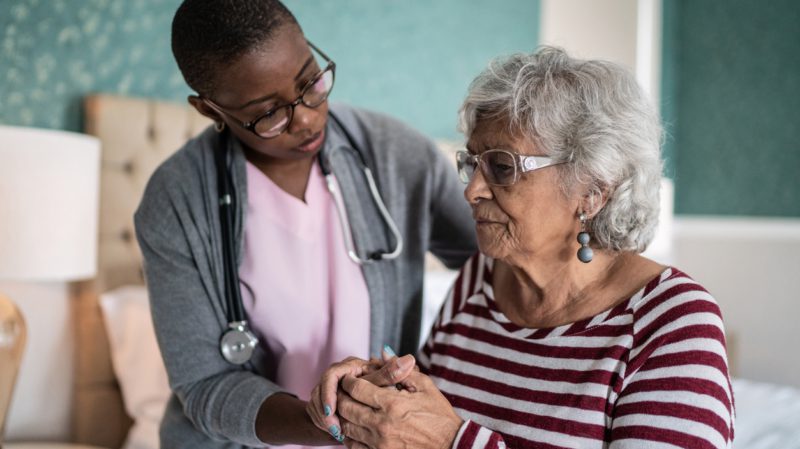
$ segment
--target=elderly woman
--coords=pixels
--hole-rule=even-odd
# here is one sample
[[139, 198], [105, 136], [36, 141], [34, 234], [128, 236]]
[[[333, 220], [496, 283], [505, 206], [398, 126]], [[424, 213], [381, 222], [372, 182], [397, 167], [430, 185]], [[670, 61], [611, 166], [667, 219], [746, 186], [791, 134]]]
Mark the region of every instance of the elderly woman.
[[[353, 375], [371, 370], [362, 360], [332, 366], [307, 409], [317, 426], [340, 425], [350, 447], [611, 448], [674, 447], [729, 448], [733, 438], [733, 402], [728, 373], [723, 325], [718, 305], [704, 288], [676, 268], [666, 267], [639, 255], [652, 239], [657, 222], [661, 171], [659, 118], [630, 74], [613, 63], [572, 59], [560, 49], [545, 47], [536, 52], [497, 60], [473, 82], [460, 114], [468, 151], [457, 154], [459, 174], [466, 183], [465, 198], [471, 204], [481, 251], [463, 267], [418, 358], [421, 373], [413, 371], [404, 381], [405, 389], [383, 389]], [[392, 364], [397, 381], [406, 376], [409, 355]], [[338, 399], [334, 393], [337, 379], [342, 378]], [[334, 402], [336, 413], [323, 413]]]

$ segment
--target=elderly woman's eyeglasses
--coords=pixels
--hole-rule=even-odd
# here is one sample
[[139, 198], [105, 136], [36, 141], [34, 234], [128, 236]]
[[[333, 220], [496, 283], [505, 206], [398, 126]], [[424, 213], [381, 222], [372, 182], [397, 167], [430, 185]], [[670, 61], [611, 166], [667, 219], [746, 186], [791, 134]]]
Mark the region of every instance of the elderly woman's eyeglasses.
[[460, 179], [467, 184], [474, 176], [476, 167], [480, 167], [481, 172], [488, 184], [499, 186], [510, 186], [518, 181], [521, 173], [532, 171], [558, 164], [563, 162], [554, 162], [552, 158], [544, 156], [537, 156], [521, 155], [504, 149], [491, 149], [478, 154], [471, 154], [466, 151], [457, 151], [456, 156], [457, 166]]
[[[308, 45], [322, 57], [327, 64], [325, 68], [316, 74], [302, 89], [299, 96], [293, 102], [272, 108], [256, 118], [248, 122], [236, 121], [240, 126], [252, 132], [263, 139], [275, 138], [289, 128], [292, 121], [295, 107], [300, 104], [310, 108], [316, 108], [326, 101], [332, 89], [335, 78], [335, 70], [336, 64], [323, 52], [307, 40]], [[232, 118], [231, 114], [226, 111], [207, 98], [202, 99], [215, 110]]]

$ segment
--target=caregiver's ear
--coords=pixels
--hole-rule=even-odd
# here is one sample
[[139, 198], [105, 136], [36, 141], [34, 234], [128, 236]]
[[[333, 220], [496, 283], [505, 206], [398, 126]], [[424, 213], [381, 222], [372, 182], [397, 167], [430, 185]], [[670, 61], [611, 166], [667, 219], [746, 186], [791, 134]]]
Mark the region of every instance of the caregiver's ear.
[[210, 119], [215, 122], [222, 122], [223, 120], [220, 114], [209, 105], [200, 97], [196, 95], [189, 95], [187, 98], [188, 103], [192, 106], [202, 115]]

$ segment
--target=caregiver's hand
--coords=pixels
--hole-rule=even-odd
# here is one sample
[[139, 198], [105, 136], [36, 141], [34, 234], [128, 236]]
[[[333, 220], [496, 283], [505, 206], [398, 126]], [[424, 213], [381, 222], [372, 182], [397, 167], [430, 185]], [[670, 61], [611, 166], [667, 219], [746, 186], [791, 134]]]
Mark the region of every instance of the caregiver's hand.
[[342, 419], [343, 434], [347, 437], [346, 445], [351, 448], [362, 448], [367, 447], [375, 449], [417, 448], [445, 449], [450, 448], [463, 421], [456, 413], [450, 404], [428, 376], [414, 370], [403, 383], [416, 391], [379, 388], [367, 381], [347, 374], [342, 381], [342, 389], [338, 395], [339, 414]]
[[328, 432], [340, 442], [344, 441], [344, 437], [341, 433], [341, 424], [337, 415], [337, 392], [341, 379], [347, 375], [358, 377], [378, 387], [393, 386], [403, 382], [415, 368], [415, 359], [410, 354], [399, 358], [384, 351], [382, 355], [383, 361], [374, 359], [367, 361], [353, 357], [349, 357], [341, 362], [332, 365], [324, 372], [318, 385], [312, 390], [306, 411], [314, 424], [319, 428]]

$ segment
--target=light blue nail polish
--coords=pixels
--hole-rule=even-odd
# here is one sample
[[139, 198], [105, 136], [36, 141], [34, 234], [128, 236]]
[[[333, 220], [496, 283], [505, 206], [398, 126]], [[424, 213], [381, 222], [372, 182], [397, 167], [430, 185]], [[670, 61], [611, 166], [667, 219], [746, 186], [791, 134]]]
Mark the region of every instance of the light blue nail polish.
[[386, 354], [391, 357], [396, 357], [397, 355], [392, 348], [388, 345], [384, 345], [383, 349]]
[[329, 405], [325, 405], [324, 408], [324, 414], [326, 417], [330, 416], [332, 411], [330, 406]]
[[340, 436], [340, 430], [338, 426], [334, 425], [333, 425], [329, 427], [329, 431], [331, 435], [338, 439]]
[[335, 438], [340, 442], [344, 442], [345, 438], [346, 437], [342, 434], [341, 434]]

